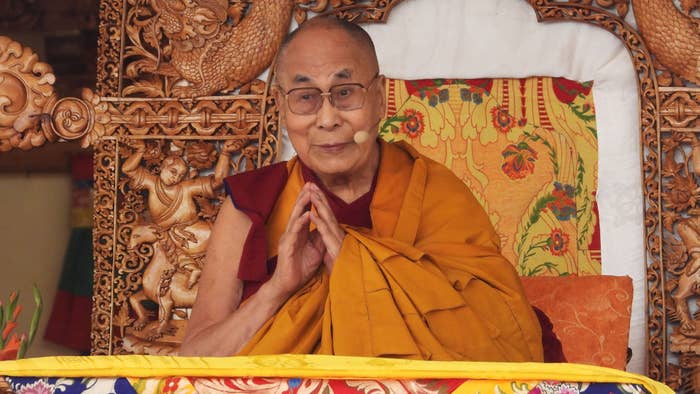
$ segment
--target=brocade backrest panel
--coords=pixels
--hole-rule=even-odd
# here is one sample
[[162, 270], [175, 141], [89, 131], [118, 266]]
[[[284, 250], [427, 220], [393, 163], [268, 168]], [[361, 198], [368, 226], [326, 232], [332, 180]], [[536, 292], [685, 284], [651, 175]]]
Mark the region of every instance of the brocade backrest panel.
[[522, 79], [493, 79], [463, 80], [455, 79], [409, 80], [388, 79], [387, 84], [387, 117], [380, 125], [380, 134], [388, 141], [406, 141], [431, 158], [446, 165], [469, 187], [486, 211], [501, 239], [502, 252], [523, 276], [546, 275], [601, 274], [600, 235], [596, 203], [598, 150], [594, 106], [590, 82], [581, 83], [561, 78], [538, 77]]

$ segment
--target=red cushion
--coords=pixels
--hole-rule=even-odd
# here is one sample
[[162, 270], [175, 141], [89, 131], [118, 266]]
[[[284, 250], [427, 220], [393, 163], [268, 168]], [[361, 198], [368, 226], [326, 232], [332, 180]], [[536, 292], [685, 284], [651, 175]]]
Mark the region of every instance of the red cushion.
[[570, 362], [598, 365], [624, 370], [626, 364], [633, 288], [631, 278], [626, 276], [592, 275], [593, 276], [539, 277], [523, 277], [522, 280], [526, 296], [534, 307], [539, 308], [552, 322], [554, 335], [560, 339], [565, 359]]

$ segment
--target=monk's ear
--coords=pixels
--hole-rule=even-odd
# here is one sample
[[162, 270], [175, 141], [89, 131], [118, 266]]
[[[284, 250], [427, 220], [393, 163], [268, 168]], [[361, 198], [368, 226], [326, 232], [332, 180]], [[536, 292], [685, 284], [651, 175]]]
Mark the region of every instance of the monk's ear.
[[380, 115], [385, 118], [386, 114], [386, 91], [385, 93], [386, 85], [386, 79], [384, 75], [380, 74], [375, 82], [376, 86], [376, 91], [378, 96], [378, 100], [380, 111]]

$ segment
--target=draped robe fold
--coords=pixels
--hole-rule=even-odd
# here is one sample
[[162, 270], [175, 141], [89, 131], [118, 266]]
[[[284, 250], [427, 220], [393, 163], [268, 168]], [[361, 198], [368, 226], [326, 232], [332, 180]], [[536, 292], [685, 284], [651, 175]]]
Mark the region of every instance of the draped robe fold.
[[[461, 181], [447, 168], [419, 154], [408, 145], [381, 143], [381, 157], [374, 194], [370, 203], [371, 229], [342, 226], [347, 233], [331, 275], [322, 267], [311, 280], [296, 292], [259, 330], [239, 354], [243, 355], [293, 353], [310, 353], [440, 360], [517, 361], [543, 361], [540, 325], [522, 290], [522, 286], [513, 267], [499, 252], [499, 239], [481, 206]], [[274, 256], [294, 203], [304, 183], [301, 173], [301, 163], [295, 158], [286, 163], [287, 177], [265, 221], [267, 256]]]

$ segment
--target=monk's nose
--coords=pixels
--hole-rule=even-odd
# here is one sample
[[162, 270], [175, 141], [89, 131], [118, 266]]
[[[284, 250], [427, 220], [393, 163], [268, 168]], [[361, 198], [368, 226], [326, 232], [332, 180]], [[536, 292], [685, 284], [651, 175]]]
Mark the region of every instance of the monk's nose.
[[321, 106], [317, 113], [317, 126], [322, 129], [329, 131], [331, 131], [335, 129], [339, 126], [341, 122], [338, 110], [330, 103], [330, 100], [327, 96], [322, 102]]

